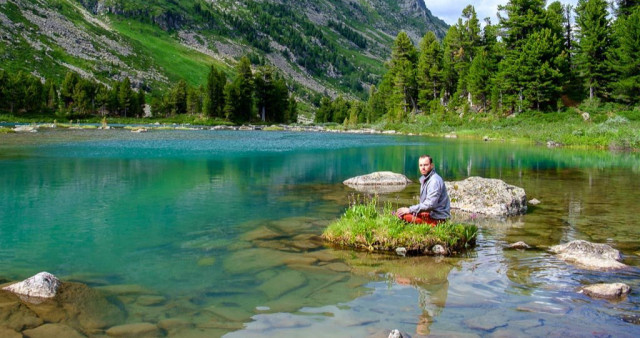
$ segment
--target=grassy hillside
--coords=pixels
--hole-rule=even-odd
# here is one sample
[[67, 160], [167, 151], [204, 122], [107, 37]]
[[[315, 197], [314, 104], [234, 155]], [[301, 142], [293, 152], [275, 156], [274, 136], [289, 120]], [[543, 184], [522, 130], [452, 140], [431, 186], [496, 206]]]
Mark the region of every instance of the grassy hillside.
[[4, 43], [0, 44], [0, 68], [10, 72], [24, 71], [60, 81], [69, 69], [107, 84], [129, 77], [133, 84], [157, 95], [182, 78], [192, 85], [204, 84], [209, 65], [216, 65], [231, 77], [236, 62], [242, 55], [249, 55], [253, 64], [272, 64], [283, 73], [299, 98], [306, 102], [303, 106], [310, 107], [319, 100], [319, 94], [365, 97], [369, 85], [377, 83], [385, 71], [384, 63], [388, 58], [392, 41], [400, 30], [406, 30], [417, 41], [429, 28], [442, 37], [447, 27], [426, 9], [422, 0], [377, 0], [356, 2], [344, 0], [298, 1], [294, 2], [264, 1], [146, 0], [15, 0], [0, 2], [0, 35]]

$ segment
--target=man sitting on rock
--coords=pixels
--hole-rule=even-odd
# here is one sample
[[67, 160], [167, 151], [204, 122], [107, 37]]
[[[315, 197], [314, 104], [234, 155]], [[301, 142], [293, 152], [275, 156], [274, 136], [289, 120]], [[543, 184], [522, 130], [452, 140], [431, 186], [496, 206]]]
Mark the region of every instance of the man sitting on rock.
[[445, 221], [450, 218], [450, 202], [444, 181], [435, 171], [433, 162], [431, 156], [424, 155], [419, 158], [419, 170], [422, 175], [419, 180], [421, 184], [420, 193], [420, 203], [409, 207], [403, 207], [396, 210], [396, 215], [407, 222], [416, 223], [427, 223], [434, 226]]

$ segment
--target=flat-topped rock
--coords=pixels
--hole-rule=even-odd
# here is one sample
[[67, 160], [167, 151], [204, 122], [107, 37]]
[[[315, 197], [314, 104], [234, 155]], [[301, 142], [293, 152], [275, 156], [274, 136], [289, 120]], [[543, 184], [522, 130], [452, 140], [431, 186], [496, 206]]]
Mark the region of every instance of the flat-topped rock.
[[451, 208], [460, 210], [465, 212], [493, 216], [510, 216], [524, 214], [527, 209], [526, 195], [524, 189], [508, 184], [500, 179], [491, 179], [479, 177], [470, 177], [461, 181], [445, 182], [451, 203]]
[[376, 172], [365, 175], [357, 176], [343, 181], [343, 184], [362, 192], [371, 193], [388, 193], [402, 191], [411, 181], [404, 175], [387, 171], [379, 171], [381, 172]]
[[600, 270], [621, 269], [627, 267], [625, 264], [619, 262], [621, 259], [620, 252], [606, 244], [592, 243], [582, 240], [576, 240], [568, 243], [554, 246], [550, 248], [550, 252], [557, 254], [558, 258], [568, 262], [573, 263], [583, 268], [591, 270]]
[[597, 298], [608, 299], [613, 300], [621, 298], [625, 296], [631, 292], [631, 289], [629, 285], [622, 283], [601, 283], [588, 286], [582, 288], [579, 292], [593, 298]]

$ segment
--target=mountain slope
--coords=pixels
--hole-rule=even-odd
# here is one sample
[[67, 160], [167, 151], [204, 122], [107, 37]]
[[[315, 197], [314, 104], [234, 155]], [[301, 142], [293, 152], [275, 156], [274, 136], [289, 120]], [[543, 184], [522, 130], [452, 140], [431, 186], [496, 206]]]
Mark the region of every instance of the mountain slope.
[[9, 71], [27, 71], [45, 78], [62, 79], [67, 70], [72, 70], [107, 84], [130, 76], [133, 84], [153, 93], [160, 92], [182, 77], [194, 86], [204, 83], [210, 65], [214, 64], [232, 76], [232, 68], [239, 57], [248, 55], [254, 64], [273, 64], [283, 72], [300, 97], [309, 102], [317, 101], [317, 93], [340, 94], [365, 97], [368, 86], [377, 82], [384, 71], [384, 61], [388, 58], [392, 41], [400, 30], [406, 31], [416, 43], [430, 29], [442, 38], [447, 28], [445, 23], [432, 16], [422, 0], [352, 0], [288, 1], [174, 0], [0, 0], [0, 67]]

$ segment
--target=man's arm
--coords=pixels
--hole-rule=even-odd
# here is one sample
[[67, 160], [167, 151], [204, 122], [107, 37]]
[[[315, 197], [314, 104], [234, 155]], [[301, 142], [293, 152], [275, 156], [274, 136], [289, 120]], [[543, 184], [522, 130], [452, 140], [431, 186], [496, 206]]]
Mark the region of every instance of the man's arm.
[[427, 195], [424, 201], [418, 204], [409, 207], [409, 211], [412, 213], [417, 213], [421, 211], [428, 211], [432, 209], [437, 203], [439, 199], [443, 189], [443, 181], [439, 180], [431, 179], [427, 184]]

